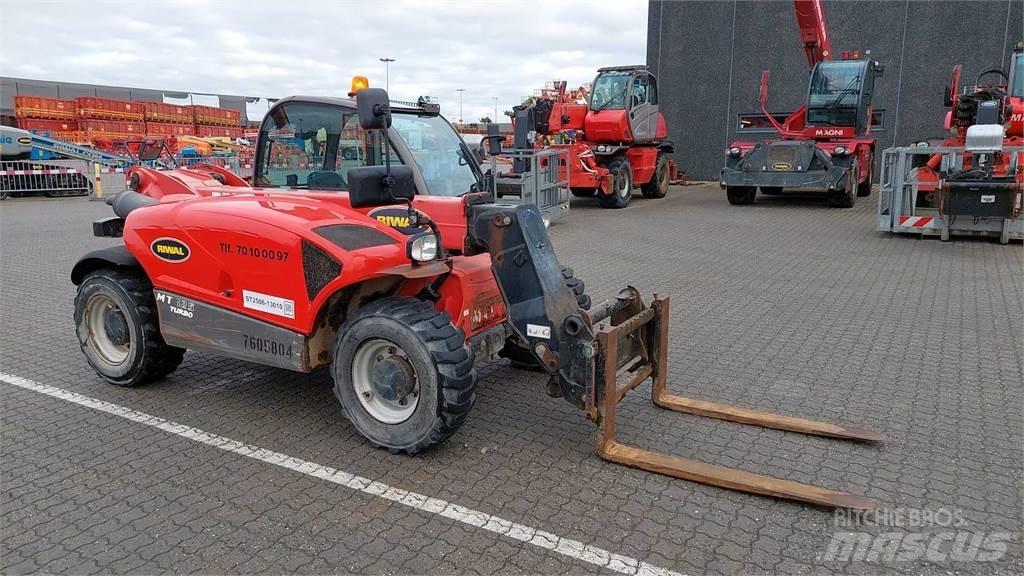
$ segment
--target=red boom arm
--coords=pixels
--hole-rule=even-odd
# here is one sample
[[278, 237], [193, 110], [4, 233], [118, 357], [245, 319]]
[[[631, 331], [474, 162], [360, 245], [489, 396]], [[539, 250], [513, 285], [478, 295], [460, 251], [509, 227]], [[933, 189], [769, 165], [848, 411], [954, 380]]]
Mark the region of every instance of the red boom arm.
[[809, 67], [813, 67], [818, 62], [832, 59], [832, 54], [825, 16], [821, 0], [794, 0], [794, 8], [802, 42]]

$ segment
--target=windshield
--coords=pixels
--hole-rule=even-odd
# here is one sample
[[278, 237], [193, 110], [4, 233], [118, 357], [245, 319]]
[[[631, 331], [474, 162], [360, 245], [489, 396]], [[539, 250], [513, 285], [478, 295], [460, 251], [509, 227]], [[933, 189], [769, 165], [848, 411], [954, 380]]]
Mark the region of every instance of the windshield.
[[[384, 149], [382, 138], [361, 128], [355, 110], [335, 105], [296, 101], [284, 103], [271, 111], [261, 127], [257, 185], [264, 187], [284, 187], [298, 189], [348, 191], [348, 172], [352, 167], [383, 165]], [[478, 179], [458, 135], [444, 119], [438, 116], [395, 112], [392, 117], [392, 136], [396, 131], [409, 150], [422, 176], [429, 195], [458, 196], [469, 192]], [[404, 164], [393, 146], [389, 157], [392, 163]]]
[[626, 94], [630, 75], [629, 72], [606, 72], [599, 75], [594, 82], [591, 99], [591, 110], [621, 110], [625, 108]]
[[858, 109], [867, 63], [862, 61], [834, 61], [820, 63], [814, 70], [809, 87], [807, 122], [813, 124], [826, 124], [840, 126], [852, 126], [856, 124]]
[[[383, 164], [383, 146], [382, 139], [366, 132], [359, 126], [358, 117], [354, 110], [333, 105], [298, 101], [285, 103], [272, 110], [261, 127], [259, 173], [257, 177], [257, 186], [320, 190], [343, 191], [348, 189], [347, 172], [353, 167]], [[393, 150], [390, 157], [393, 163], [402, 164], [401, 160]]]
[[422, 115], [406, 113], [395, 113], [392, 117], [392, 128], [397, 131], [414, 158], [430, 195], [445, 196], [459, 196], [471, 191], [471, 187], [477, 183], [477, 177], [470, 163], [475, 161], [472, 156], [466, 154], [466, 150], [459, 136], [444, 118], [434, 115]]
[[1024, 98], [1024, 53], [1015, 53], [1013, 57], [1011, 73], [1012, 84], [1011, 91], [1011, 96], [1020, 98]]

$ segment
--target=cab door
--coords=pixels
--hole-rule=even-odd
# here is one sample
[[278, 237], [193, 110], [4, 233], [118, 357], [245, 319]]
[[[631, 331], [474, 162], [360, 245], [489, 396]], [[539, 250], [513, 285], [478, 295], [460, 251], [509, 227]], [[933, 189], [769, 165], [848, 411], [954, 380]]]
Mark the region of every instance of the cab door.
[[658, 110], [656, 86], [654, 78], [651, 74], [645, 71], [639, 71], [632, 76], [629, 99], [629, 114], [630, 128], [636, 143], [646, 143], [655, 139]]

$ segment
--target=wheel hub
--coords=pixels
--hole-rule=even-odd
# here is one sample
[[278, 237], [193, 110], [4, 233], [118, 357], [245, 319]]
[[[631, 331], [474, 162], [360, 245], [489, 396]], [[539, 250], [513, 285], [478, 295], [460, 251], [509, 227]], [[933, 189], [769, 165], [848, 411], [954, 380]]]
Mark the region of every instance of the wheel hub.
[[419, 386], [416, 371], [406, 352], [392, 342], [379, 338], [373, 338], [360, 344], [353, 357], [351, 374], [353, 387], [359, 401], [369, 415], [381, 422], [389, 424], [401, 423], [410, 417], [415, 411], [419, 402]]
[[127, 323], [122, 312], [116, 308], [108, 309], [104, 317], [103, 325], [104, 333], [111, 343], [117, 346], [123, 346], [128, 344], [129, 340], [129, 333]]
[[371, 379], [374, 393], [385, 400], [392, 402], [404, 403], [414, 390], [416, 380], [414, 370], [406, 358], [397, 354], [380, 355], [371, 370]]

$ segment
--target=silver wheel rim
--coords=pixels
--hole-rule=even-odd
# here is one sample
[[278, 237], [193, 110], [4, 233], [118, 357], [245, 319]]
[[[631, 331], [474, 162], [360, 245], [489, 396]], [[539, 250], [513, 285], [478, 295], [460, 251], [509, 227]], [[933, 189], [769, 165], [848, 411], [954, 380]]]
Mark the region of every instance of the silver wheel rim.
[[111, 367], [117, 367], [127, 362], [131, 352], [131, 328], [126, 316], [124, 319], [127, 336], [127, 342], [123, 344], [115, 343], [108, 334], [107, 322], [111, 314], [118, 313], [124, 317], [124, 312], [116, 302], [109, 296], [105, 294], [95, 294], [90, 297], [83, 315], [85, 324], [87, 343], [95, 352], [100, 360]]
[[626, 172], [624, 168], [620, 175], [620, 183], [618, 193], [619, 196], [625, 198], [630, 194], [631, 184], [628, 172]]
[[405, 352], [395, 344], [383, 339], [371, 339], [361, 343], [355, 353], [352, 361], [351, 376], [353, 388], [361, 405], [372, 417], [381, 422], [389, 424], [397, 424], [405, 421], [415, 412], [419, 401], [419, 389], [418, 376], [414, 373], [415, 380], [412, 392], [404, 401], [387, 399], [378, 394], [373, 378], [373, 368], [387, 356], [398, 356], [404, 359], [412, 366]]

